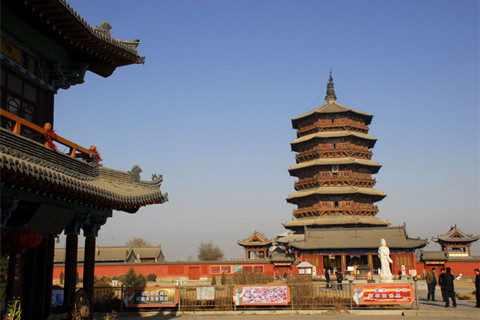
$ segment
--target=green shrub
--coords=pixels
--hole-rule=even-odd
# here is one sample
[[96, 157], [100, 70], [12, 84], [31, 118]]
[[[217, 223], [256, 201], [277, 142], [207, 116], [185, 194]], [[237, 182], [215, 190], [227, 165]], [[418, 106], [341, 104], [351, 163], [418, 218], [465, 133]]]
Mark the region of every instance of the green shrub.
[[155, 282], [157, 277], [154, 273], [149, 273], [151, 274], [148, 274], [145, 278], [147, 282]]

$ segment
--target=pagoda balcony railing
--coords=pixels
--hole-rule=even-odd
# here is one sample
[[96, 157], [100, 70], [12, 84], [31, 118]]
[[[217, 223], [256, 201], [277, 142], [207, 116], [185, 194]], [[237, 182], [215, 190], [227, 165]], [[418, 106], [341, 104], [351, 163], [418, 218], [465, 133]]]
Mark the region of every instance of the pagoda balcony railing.
[[297, 209], [293, 211], [293, 215], [297, 218], [315, 217], [322, 216], [346, 215], [363, 216], [375, 216], [379, 211], [377, 206], [375, 205], [368, 208], [358, 204], [351, 206], [327, 207], [315, 205], [311, 207]]
[[310, 160], [322, 158], [348, 157], [364, 159], [370, 160], [373, 154], [372, 151], [363, 150], [349, 147], [331, 148], [322, 148], [316, 147], [305, 152], [301, 152], [295, 156], [297, 163]]
[[308, 125], [301, 127], [297, 130], [297, 138], [314, 132], [325, 131], [331, 131], [332, 129], [349, 130], [356, 131], [364, 133], [367, 133], [369, 129], [366, 125], [353, 121], [346, 121], [342, 122], [336, 122], [327, 124], [323, 123], [316, 123]]
[[[22, 135], [22, 128], [27, 128], [38, 134], [38, 136], [44, 135], [48, 130], [41, 127], [18, 116], [7, 111], [3, 109], [0, 109], [0, 114], [3, 123], [4, 118], [8, 120], [13, 124], [11, 131], [16, 134]], [[69, 149], [69, 151], [67, 154], [74, 158], [92, 159], [91, 158], [93, 151], [85, 148], [74, 143], [60, 136], [56, 135], [52, 140], [53, 140]]]
[[376, 183], [376, 179], [364, 178], [354, 178], [350, 177], [332, 178], [318, 177], [302, 179], [294, 183], [295, 190], [300, 190], [312, 188], [323, 187], [347, 186], [366, 187], [373, 187]]

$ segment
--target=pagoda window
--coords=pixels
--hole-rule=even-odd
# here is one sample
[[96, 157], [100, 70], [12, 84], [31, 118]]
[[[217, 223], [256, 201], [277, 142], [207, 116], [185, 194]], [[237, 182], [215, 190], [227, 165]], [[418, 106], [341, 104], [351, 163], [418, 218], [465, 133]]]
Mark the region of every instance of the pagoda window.
[[339, 201], [335, 201], [334, 203], [334, 207], [337, 208], [339, 207], [339, 203], [341, 203]]

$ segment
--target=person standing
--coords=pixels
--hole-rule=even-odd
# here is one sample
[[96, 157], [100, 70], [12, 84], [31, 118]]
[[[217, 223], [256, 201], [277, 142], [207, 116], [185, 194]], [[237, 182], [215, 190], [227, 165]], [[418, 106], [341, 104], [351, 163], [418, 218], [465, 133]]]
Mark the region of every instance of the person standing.
[[431, 272], [428, 272], [427, 275], [426, 279], [428, 291], [427, 296], [427, 301], [435, 301], [435, 291], [437, 283], [436, 272], [436, 268], [432, 268]]
[[449, 307], [449, 301], [450, 297], [452, 299], [452, 303], [454, 308], [457, 306], [455, 297], [454, 284], [455, 276], [451, 273], [451, 269], [452, 268], [448, 267], [446, 269], [446, 273], [444, 278], [445, 282], [444, 281], [445, 293], [445, 307]]
[[474, 268], [475, 275], [476, 273], [475, 279], [475, 283], [476, 303], [476, 307], [479, 308], [480, 308], [480, 271], [477, 267], [475, 270]]
[[343, 289], [342, 283], [343, 279], [343, 275], [341, 271], [338, 271], [336, 277], [337, 275], [337, 290], [338, 290], [342, 291]]
[[445, 277], [446, 273], [445, 272], [445, 268], [441, 268], [441, 272], [438, 278], [438, 283], [441, 289], [442, 299], [445, 303], [446, 300], [445, 289]]
[[326, 288], [330, 288], [330, 283], [331, 279], [330, 278], [329, 269], [326, 268], [325, 271], [326, 287]]

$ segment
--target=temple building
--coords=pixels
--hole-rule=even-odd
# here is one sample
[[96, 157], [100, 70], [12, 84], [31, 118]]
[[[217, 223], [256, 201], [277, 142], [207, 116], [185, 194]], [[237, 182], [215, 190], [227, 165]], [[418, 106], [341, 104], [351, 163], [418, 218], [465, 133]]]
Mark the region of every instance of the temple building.
[[377, 139], [368, 134], [373, 115], [346, 107], [338, 103], [334, 88], [333, 78], [330, 74], [325, 97], [326, 103], [315, 109], [292, 119], [292, 125], [298, 136], [291, 144], [292, 151], [296, 152], [296, 164], [289, 169], [290, 175], [298, 178], [294, 185], [295, 191], [286, 200], [297, 207], [293, 212], [293, 218], [282, 225], [290, 231], [275, 242], [279, 245], [283, 245], [289, 250], [295, 252], [296, 258], [310, 263], [315, 266], [318, 274], [322, 274], [324, 269], [347, 271], [358, 265], [369, 266], [374, 274], [380, 265], [377, 251], [382, 238], [386, 240], [393, 259], [392, 272], [399, 273], [403, 265], [407, 269], [415, 269], [415, 250], [426, 246], [427, 240], [409, 238], [405, 226], [391, 227], [389, 222], [376, 216], [379, 210], [376, 204], [387, 195], [381, 191], [374, 189], [376, 181], [374, 175], [379, 172], [381, 165], [372, 160], [372, 151]]
[[[160, 191], [163, 176], [154, 174], [151, 181], [140, 180], [140, 167], [136, 165], [129, 172], [102, 167], [100, 154], [95, 146], [83, 147], [67, 139], [54, 130], [54, 98], [57, 91], [84, 82], [85, 73], [89, 71], [104, 77], [111, 76], [117, 67], [144, 63], [144, 58], [137, 53], [138, 40], [124, 41], [112, 37], [110, 33], [111, 25], [103, 21], [99, 27], [91, 26], [63, 0], [34, 1], [1, 0], [1, 118], [0, 141], [1, 203], [0, 314], [4, 315], [7, 305], [14, 300], [21, 302], [22, 320], [45, 320], [51, 312], [52, 280], [54, 267], [55, 238], [62, 233], [66, 234], [64, 303], [78, 310], [90, 310], [89, 319], [93, 317], [92, 308], [94, 270], [97, 251], [96, 238], [100, 229], [114, 214], [114, 210], [135, 213], [143, 206], [165, 203], [169, 197]], [[83, 288], [77, 291], [76, 284], [77, 263], [83, 260]], [[78, 251], [79, 236], [83, 229], [84, 250]]]
[[440, 245], [441, 250], [437, 251], [429, 251], [425, 250], [421, 252], [420, 259], [425, 265], [425, 270], [430, 271], [433, 267], [440, 268], [449, 266], [457, 273], [470, 274], [474, 268], [478, 268], [480, 261], [480, 256], [473, 256], [471, 250], [471, 245], [480, 239], [480, 235], [472, 235], [464, 232], [454, 225], [445, 233], [432, 238], [433, 241]]

